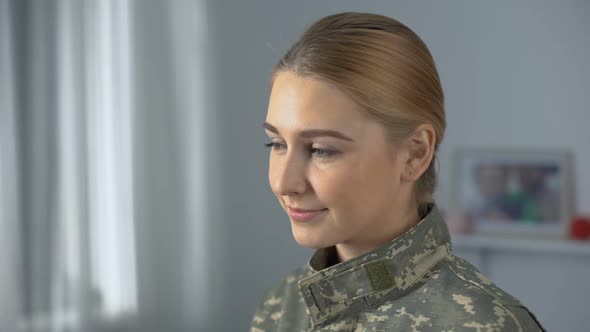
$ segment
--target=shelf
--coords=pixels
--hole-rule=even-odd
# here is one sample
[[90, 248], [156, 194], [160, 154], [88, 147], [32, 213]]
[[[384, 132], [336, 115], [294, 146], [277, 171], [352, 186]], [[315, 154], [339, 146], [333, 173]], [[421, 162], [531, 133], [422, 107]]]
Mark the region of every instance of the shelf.
[[533, 238], [518, 238], [481, 235], [452, 235], [452, 241], [453, 249], [458, 250], [472, 249], [481, 250], [507, 251], [542, 252], [556, 254], [567, 254], [586, 255], [590, 256], [590, 241], [579, 241], [559, 239]]

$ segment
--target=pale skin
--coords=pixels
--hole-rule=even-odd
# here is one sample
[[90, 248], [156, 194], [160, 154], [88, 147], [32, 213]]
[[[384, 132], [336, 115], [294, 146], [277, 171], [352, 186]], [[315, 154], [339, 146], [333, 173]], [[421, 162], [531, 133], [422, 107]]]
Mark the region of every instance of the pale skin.
[[[430, 124], [419, 125], [410, 136], [395, 144], [387, 141], [383, 126], [363, 115], [354, 101], [341, 91], [328, 83], [300, 76], [292, 72], [281, 72], [274, 78], [265, 125], [265, 130], [272, 144], [269, 161], [269, 184], [282, 207], [289, 215], [289, 207], [307, 210], [323, 210], [313, 220], [302, 222], [295, 221], [290, 217], [294, 239], [302, 246], [315, 249], [336, 246], [339, 260], [346, 261], [371, 251], [394, 239], [415, 225], [419, 220], [414, 192], [416, 180], [425, 172], [434, 154], [435, 132]], [[332, 132], [311, 131], [318, 129]]]

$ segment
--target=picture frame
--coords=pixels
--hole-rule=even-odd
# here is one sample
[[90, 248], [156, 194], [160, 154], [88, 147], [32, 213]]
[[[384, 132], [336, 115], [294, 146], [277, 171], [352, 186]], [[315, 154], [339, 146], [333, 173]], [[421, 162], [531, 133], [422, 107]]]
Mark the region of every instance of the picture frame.
[[480, 235], [498, 235], [544, 237], [563, 238], [567, 236], [567, 227], [574, 211], [574, 204], [572, 174], [572, 154], [566, 150], [560, 150], [485, 148], [464, 148], [456, 150], [453, 164], [452, 191], [452, 203], [454, 211], [460, 211], [467, 219], [472, 233]]

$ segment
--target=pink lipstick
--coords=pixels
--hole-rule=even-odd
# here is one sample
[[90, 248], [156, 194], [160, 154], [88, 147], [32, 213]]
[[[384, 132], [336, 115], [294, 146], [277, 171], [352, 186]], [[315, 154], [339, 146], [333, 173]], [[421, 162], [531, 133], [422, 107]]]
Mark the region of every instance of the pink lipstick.
[[309, 221], [315, 218], [329, 209], [325, 208], [327, 209], [313, 210], [308, 210], [296, 209], [289, 207], [288, 208], [290, 217], [294, 220], [297, 221], [302, 222]]

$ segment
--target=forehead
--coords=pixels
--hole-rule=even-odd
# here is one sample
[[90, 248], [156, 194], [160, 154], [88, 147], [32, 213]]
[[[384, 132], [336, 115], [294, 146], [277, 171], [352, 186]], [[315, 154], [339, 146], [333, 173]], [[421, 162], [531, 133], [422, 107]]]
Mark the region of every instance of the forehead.
[[276, 76], [271, 92], [267, 116], [267, 121], [280, 128], [291, 129], [308, 127], [347, 128], [351, 130], [358, 129], [364, 125], [367, 120], [362, 115], [357, 104], [351, 98], [331, 84], [317, 80], [303, 77], [291, 72], [282, 72]]

